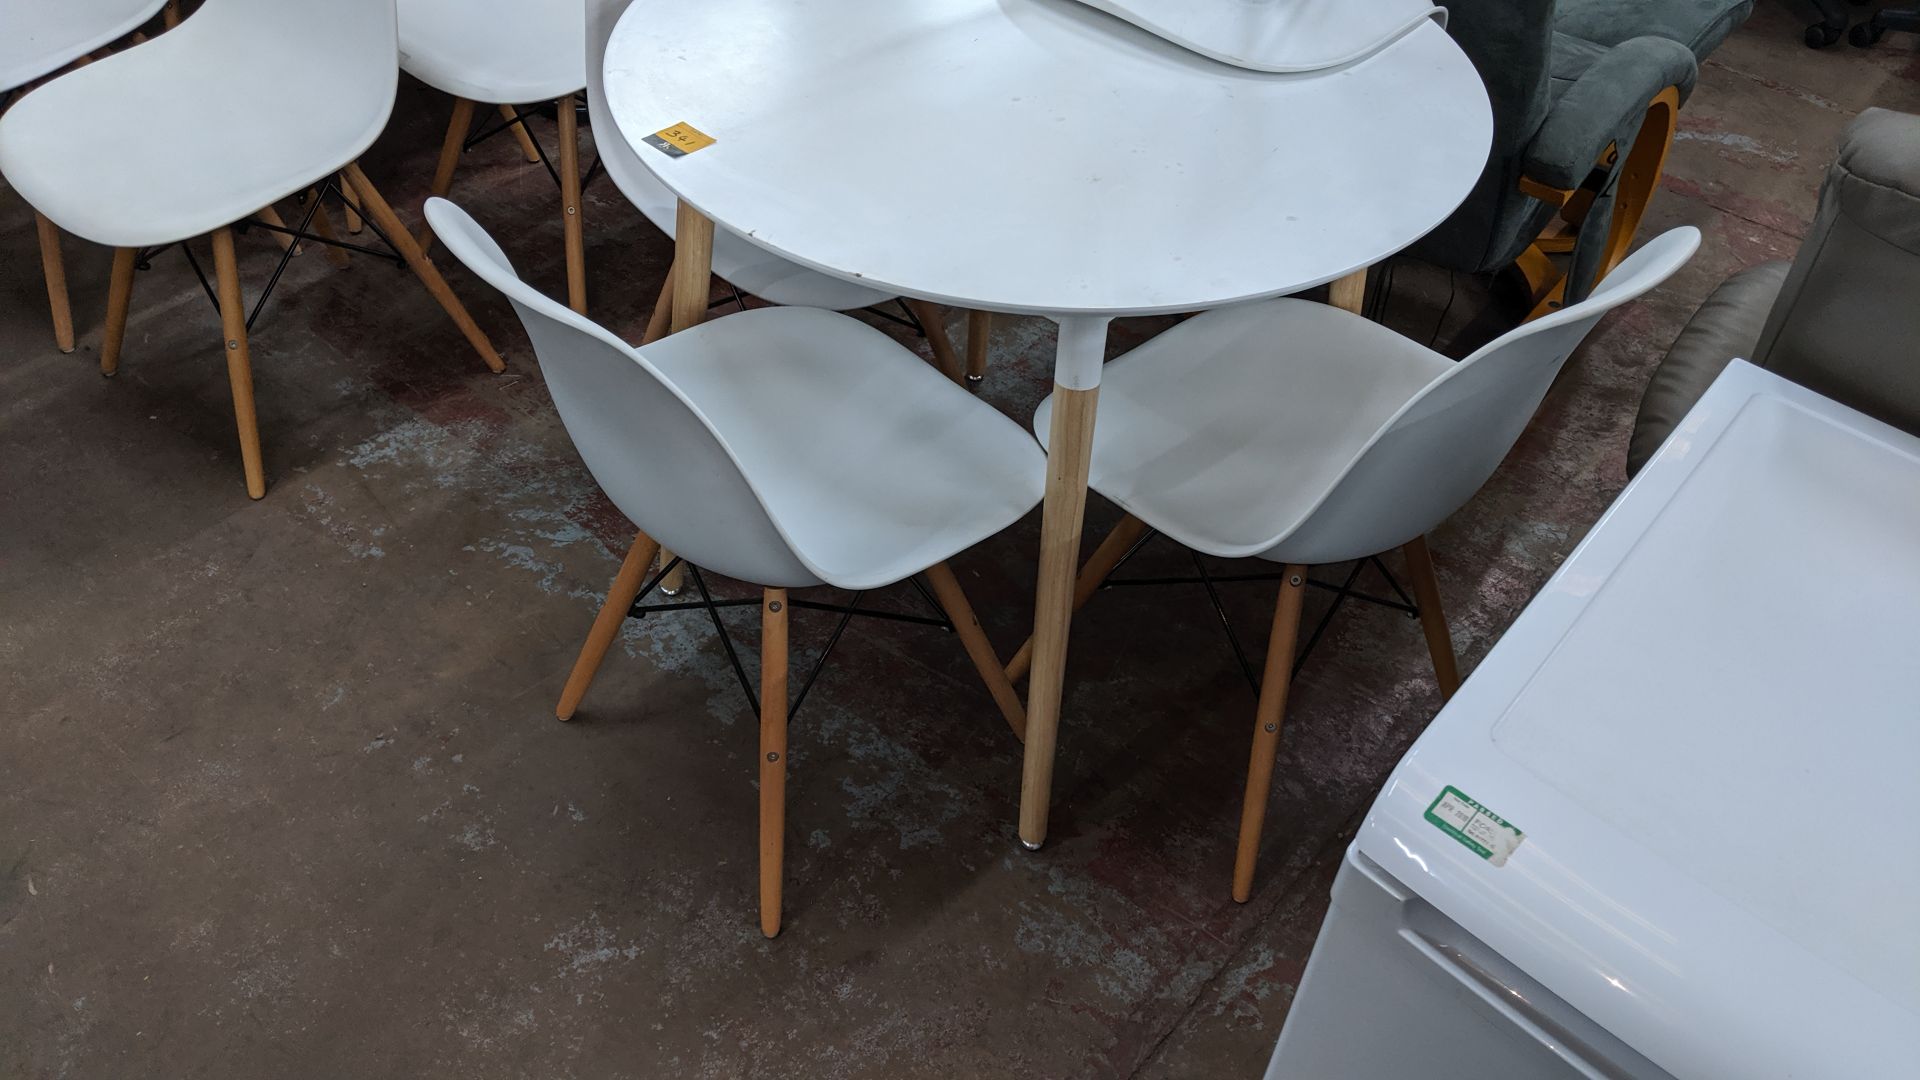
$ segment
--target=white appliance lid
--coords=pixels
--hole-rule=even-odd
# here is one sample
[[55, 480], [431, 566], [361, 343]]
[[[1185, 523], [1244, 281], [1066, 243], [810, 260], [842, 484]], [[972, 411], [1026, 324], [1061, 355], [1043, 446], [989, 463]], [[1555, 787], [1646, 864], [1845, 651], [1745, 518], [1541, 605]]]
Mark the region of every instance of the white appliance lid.
[[1361, 850], [1450, 917], [1637, 1050], [1681, 1079], [1909, 1075], [1920, 1057], [1920, 729], [1920, 441], [1741, 361], [1734, 362], [1563, 566], [1394, 771], [1356, 840]]

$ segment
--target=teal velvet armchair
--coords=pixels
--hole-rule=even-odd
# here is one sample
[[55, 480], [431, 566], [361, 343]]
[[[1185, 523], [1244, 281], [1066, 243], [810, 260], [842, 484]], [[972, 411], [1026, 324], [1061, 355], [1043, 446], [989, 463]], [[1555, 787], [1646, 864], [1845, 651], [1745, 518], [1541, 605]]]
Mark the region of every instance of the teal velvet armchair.
[[1467, 272], [1492, 272], [1514, 265], [1525, 277], [1533, 307], [1530, 318], [1579, 299], [1624, 256], [1661, 175], [1680, 107], [1696, 83], [1699, 62], [1750, 14], [1753, 0], [1448, 0], [1449, 30], [1480, 71], [1493, 102], [1495, 135], [1488, 166], [1462, 207], [1410, 251], [1417, 258]]

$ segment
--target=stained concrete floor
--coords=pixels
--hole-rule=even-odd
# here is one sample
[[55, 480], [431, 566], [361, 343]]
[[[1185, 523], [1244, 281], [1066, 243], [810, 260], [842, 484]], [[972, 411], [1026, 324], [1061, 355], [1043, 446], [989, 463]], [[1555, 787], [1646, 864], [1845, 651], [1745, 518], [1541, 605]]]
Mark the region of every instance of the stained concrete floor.
[[[509, 357], [509, 375], [489, 376], [413, 280], [371, 260], [337, 271], [314, 253], [297, 259], [253, 338], [270, 495], [244, 498], [213, 314], [177, 253], [140, 275], [123, 372], [109, 383], [95, 373], [108, 253], [71, 239], [66, 247], [82, 346], [70, 357], [52, 350], [29, 212], [0, 191], [0, 1023], [0, 1077], [1256, 1076], [1303, 967], [1350, 822], [1438, 704], [1416, 627], [1389, 611], [1345, 611], [1299, 679], [1252, 903], [1232, 905], [1226, 884], [1252, 700], [1197, 590], [1104, 593], [1077, 623], [1050, 844], [1031, 855], [1013, 841], [1018, 752], [953, 641], [913, 627], [856, 626], [794, 727], [786, 933], [768, 943], [753, 920], [755, 730], [716, 640], [696, 614], [632, 622], [574, 724], [554, 723], [551, 703], [631, 530], [591, 485], [566, 440], [511, 310], [457, 268], [452, 282]], [[1471, 667], [1619, 489], [1630, 415], [1650, 367], [1710, 286], [1738, 267], [1793, 252], [1839, 130], [1865, 105], [1920, 108], [1920, 67], [1909, 39], [1815, 55], [1798, 44], [1800, 13], [1769, 4], [1707, 64], [1648, 226], [1701, 225], [1706, 246], [1673, 282], [1602, 325], [1492, 484], [1434, 538], [1459, 649]], [[499, 141], [470, 152], [456, 191], [540, 286], [562, 288], [553, 187]], [[586, 208], [596, 315], [635, 337], [669, 256], [668, 246], [602, 182]], [[1037, 515], [956, 562], [1002, 651], [1018, 643], [1028, 616]], [[411, 84], [368, 168], [403, 208], [417, 207], [447, 103]], [[1469, 281], [1412, 266], [1399, 272], [1388, 320], [1411, 335], [1448, 338], [1484, 306], [1513, 298]], [[1051, 347], [1046, 323], [1005, 319], [996, 332], [987, 400], [1022, 418], [1045, 390]], [[1271, 586], [1233, 590], [1232, 618], [1258, 648]], [[271, 270], [274, 246], [258, 234], [242, 243], [251, 288]], [[799, 618], [796, 648], [816, 649], [826, 617]], [[1164, 325], [1140, 320], [1116, 332], [1123, 347]], [[1149, 549], [1142, 570], [1180, 565], [1173, 550]], [[1094, 529], [1116, 517], [1095, 499]]]

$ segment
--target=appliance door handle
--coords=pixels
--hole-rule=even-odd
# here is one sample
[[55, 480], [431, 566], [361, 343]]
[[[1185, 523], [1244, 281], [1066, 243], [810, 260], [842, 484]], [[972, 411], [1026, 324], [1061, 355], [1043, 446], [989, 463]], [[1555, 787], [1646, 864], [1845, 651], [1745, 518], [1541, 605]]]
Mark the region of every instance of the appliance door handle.
[[1421, 955], [1513, 1025], [1527, 1034], [1589, 1080], [1631, 1080], [1630, 1075], [1595, 1063], [1582, 1052], [1577, 1038], [1557, 1023], [1534, 1008], [1524, 993], [1509, 986], [1493, 972], [1476, 963], [1459, 948], [1437, 942], [1416, 930], [1408, 928], [1398, 934]]

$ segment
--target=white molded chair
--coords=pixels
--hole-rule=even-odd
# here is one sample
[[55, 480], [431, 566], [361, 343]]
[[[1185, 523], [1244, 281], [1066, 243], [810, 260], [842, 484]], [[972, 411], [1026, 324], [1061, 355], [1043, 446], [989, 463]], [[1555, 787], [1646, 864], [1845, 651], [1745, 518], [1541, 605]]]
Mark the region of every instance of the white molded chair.
[[[943, 378], [885, 334], [845, 315], [802, 306], [753, 309], [710, 321], [637, 349], [521, 282], [497, 245], [466, 213], [443, 199], [431, 199], [425, 212], [447, 249], [511, 300], [532, 341], [559, 414], [588, 468], [616, 506], [641, 529], [602, 607], [555, 711], [569, 719], [642, 589], [643, 576], [663, 543], [695, 564], [762, 587], [762, 665], [760, 703], [760, 894], [762, 930], [770, 937], [779, 932], [786, 740], [787, 589], [823, 584], [859, 592], [924, 574], [1015, 734], [1025, 727], [1020, 703], [945, 560], [1004, 529], [1038, 504], [1044, 488], [1045, 454], [1018, 425]], [[951, 468], [955, 459], [972, 463], [969, 475]]]
[[[554, 102], [559, 128], [558, 175], [570, 306], [579, 313], [587, 311], [576, 95], [586, 87], [583, 0], [398, 0], [400, 63], [402, 70], [454, 98], [453, 110], [432, 182], [430, 197], [446, 197], [471, 131], [476, 102], [495, 105], [530, 163], [543, 158], [515, 105]], [[431, 249], [433, 233], [423, 220], [416, 237], [423, 249]]]
[[[1419, 612], [1444, 697], [1458, 687], [1455, 660], [1424, 535], [1473, 497], [1517, 441], [1565, 361], [1603, 314], [1659, 285], [1690, 258], [1700, 242], [1697, 229], [1682, 226], [1649, 242], [1603, 281], [1586, 300], [1516, 328], [1458, 364], [1362, 317], [1328, 306], [1286, 298], [1210, 312], [1183, 323], [1106, 365], [1088, 485], [1128, 513], [1088, 560], [1076, 582], [1075, 607], [1085, 603], [1150, 528], [1198, 552], [1225, 558], [1255, 557], [1285, 564], [1262, 679], [1233, 880], [1234, 899], [1248, 899], [1291, 674], [1308, 567], [1368, 558], [1400, 547], [1409, 565]], [[1033, 426], [1046, 444], [1052, 398], [1037, 410]], [[1010, 679], [1024, 675], [1030, 650], [1023, 648], [1009, 666]]]
[[[0, 115], [11, 105], [15, 92], [88, 57], [94, 51], [132, 33], [166, 6], [168, 26], [177, 21], [177, 0], [0, 0]], [[44, 214], [36, 213], [37, 236], [57, 346], [64, 353], [72, 353], [76, 345], [58, 229]]]
[[[254, 407], [247, 330], [230, 225], [296, 193], [331, 191], [335, 174], [495, 372], [505, 368], [489, 342], [356, 162], [387, 123], [398, 79], [394, 0], [331, 0], [321, 12], [304, 0], [208, 0], [199, 11], [162, 36], [44, 84], [0, 119], [0, 170], [27, 201], [65, 230], [116, 249], [101, 362], [103, 375], [116, 372], [139, 250], [212, 234], [227, 359], [248, 491], [260, 499], [266, 488]], [[322, 236], [332, 233], [323, 210], [315, 217]]]
[[[607, 102], [604, 81], [605, 54], [611, 33], [633, 0], [585, 0], [587, 101], [600, 161], [618, 188], [654, 225], [671, 238], [676, 236], [678, 199], [654, 174], [618, 130]], [[743, 292], [777, 305], [848, 311], [889, 303], [895, 296], [793, 263], [719, 226], [714, 232], [712, 259], [713, 273]], [[945, 331], [943, 314], [938, 306], [921, 300], [904, 300], [924, 329], [938, 364], [958, 382], [963, 368]], [[965, 383], [976, 388], [984, 373], [990, 323], [986, 312], [969, 312]], [[647, 336], [660, 337], [671, 300], [671, 276], [658, 301]]]

